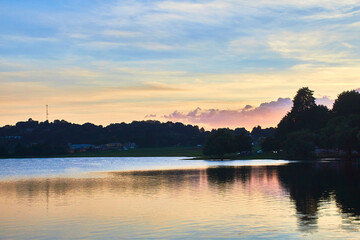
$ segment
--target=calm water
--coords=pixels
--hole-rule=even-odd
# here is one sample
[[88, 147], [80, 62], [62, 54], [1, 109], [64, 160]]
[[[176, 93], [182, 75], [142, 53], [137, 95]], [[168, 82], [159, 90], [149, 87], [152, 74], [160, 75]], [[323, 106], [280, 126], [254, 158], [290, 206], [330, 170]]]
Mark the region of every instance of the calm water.
[[191, 161], [178, 158], [75, 158], [71, 159], [0, 159], [0, 239], [135, 239], [190, 239], [199, 238], [210, 239], [229, 238], [233, 239], [244, 238], [322, 239], [326, 238], [351, 239], [360, 239], [360, 167], [358, 163], [326, 162], [308, 163], [266, 160], [219, 162]]

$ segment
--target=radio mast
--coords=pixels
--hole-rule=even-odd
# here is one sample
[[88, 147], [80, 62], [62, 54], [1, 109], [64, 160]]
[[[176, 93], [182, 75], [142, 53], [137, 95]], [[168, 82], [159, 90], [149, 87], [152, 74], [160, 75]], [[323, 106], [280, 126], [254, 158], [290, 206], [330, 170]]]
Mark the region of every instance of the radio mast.
[[46, 105], [46, 121], [48, 121], [48, 105]]

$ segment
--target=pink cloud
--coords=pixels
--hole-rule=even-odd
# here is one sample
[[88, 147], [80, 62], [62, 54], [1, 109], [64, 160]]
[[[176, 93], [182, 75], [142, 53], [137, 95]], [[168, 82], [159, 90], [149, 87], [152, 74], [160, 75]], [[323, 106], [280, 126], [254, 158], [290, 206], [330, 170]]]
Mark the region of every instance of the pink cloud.
[[146, 115], [145, 118], [155, 118], [158, 116], [155, 114], [148, 114], [150, 115]]
[[316, 104], [319, 105], [323, 105], [329, 108], [329, 109], [333, 109], [332, 108], [334, 101], [335, 100], [328, 98], [330, 97], [325, 96], [321, 98], [317, 98], [316, 100]]
[[163, 117], [169, 120], [182, 122], [190, 124], [194, 124], [208, 128], [231, 127], [229, 128], [244, 127], [251, 130], [255, 126], [260, 125], [263, 127], [269, 127], [276, 126], [281, 119], [292, 107], [292, 102], [290, 98], [280, 98], [276, 101], [273, 101], [260, 104], [258, 107], [253, 107], [249, 105], [245, 106], [243, 109], [237, 110], [229, 110], [209, 109], [205, 110], [198, 108], [187, 113], [183, 113], [176, 111]]

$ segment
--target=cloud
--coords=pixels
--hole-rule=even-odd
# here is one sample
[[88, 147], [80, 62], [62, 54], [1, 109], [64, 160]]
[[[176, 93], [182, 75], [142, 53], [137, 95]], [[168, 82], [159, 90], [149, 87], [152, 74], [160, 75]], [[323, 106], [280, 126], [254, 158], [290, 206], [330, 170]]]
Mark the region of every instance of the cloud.
[[23, 35], [0, 35], [0, 39], [3, 39], [7, 41], [21, 42], [25, 43], [42, 42], [54, 42], [58, 41], [58, 39], [53, 37], [35, 37]]
[[284, 57], [289, 58], [312, 62], [337, 63], [348, 61], [352, 54], [349, 50], [349, 44], [343, 41], [337, 34], [333, 34], [325, 31], [297, 32], [290, 32], [288, 31], [269, 36], [268, 41], [268, 45], [271, 50], [278, 53]]
[[114, 37], [138, 37], [142, 35], [142, 33], [141, 32], [127, 31], [111, 30], [105, 30], [103, 33], [104, 35]]
[[356, 16], [360, 14], [360, 10], [345, 12], [337, 10], [335, 10], [324, 13], [316, 14], [304, 17], [305, 19], [318, 20], [330, 19], [345, 18], [352, 17]]
[[183, 113], [176, 111], [168, 115], [162, 116], [166, 119], [173, 121], [178, 121], [193, 124], [197, 124], [209, 128], [229, 127], [233, 128], [240, 127], [246, 127], [248, 130], [255, 126], [259, 125], [266, 127], [276, 126], [281, 119], [292, 107], [292, 102], [290, 98], [278, 98], [278, 100], [260, 104], [258, 107], [254, 108], [248, 105], [239, 110], [230, 110], [208, 109], [204, 110], [200, 108], [196, 108], [196, 109], [187, 113]]
[[254, 52], [259, 51], [264, 51], [265, 48], [267, 44], [266, 43], [263, 38], [255, 37], [241, 37], [237, 39], [235, 39], [229, 42], [228, 47], [231, 52], [244, 53]]
[[109, 49], [115, 49], [122, 48], [127, 49], [131, 48], [136, 49], [138, 48], [146, 50], [155, 51], [165, 51], [174, 49], [174, 47], [170, 45], [160, 43], [152, 42], [130, 42], [132, 43], [126, 42], [105, 41], [89, 41], [91, 42], [82, 43], [78, 45], [90, 49], [102, 50]]
[[[257, 108], [247, 104], [243, 109], [237, 110], [204, 109], [198, 108], [187, 113], [183, 113], [175, 110], [173, 113], [162, 116], [166, 119], [173, 121], [178, 121], [191, 124], [195, 124], [209, 128], [213, 128], [228, 127], [233, 128], [240, 127], [244, 127], [250, 130], [255, 126], [259, 125], [263, 127], [275, 127], [286, 113], [291, 110], [292, 104], [292, 100], [289, 98], [278, 98], [278, 100], [269, 102], [262, 103]], [[316, 98], [316, 104], [325, 106], [332, 110], [334, 100], [327, 96]], [[360, 92], [360, 88], [355, 90]]]
[[[72, 120], [82, 119], [103, 124], [114, 121], [131, 121], [135, 119], [144, 119], [145, 115], [155, 114], [159, 117], [172, 112], [177, 108], [181, 116], [198, 107], [202, 108], [186, 117], [195, 121], [196, 117], [213, 109], [213, 126], [215, 117], [223, 113], [230, 117], [235, 113], [244, 111], [241, 116], [247, 117], [258, 108], [260, 103], [269, 102], [281, 96], [293, 96], [298, 88], [307, 86], [321, 96], [326, 95], [329, 99], [318, 99], [321, 103], [329, 105], [341, 91], [358, 88], [360, 76], [359, 7], [360, 1], [310, 0], [269, 0], [249, 1], [241, 0], [167, 1], [116, 0], [112, 1], [97, 1], [91, 4], [84, 1], [74, 1], [54, 6], [49, 0], [40, 9], [32, 5], [9, 1], [4, 4], [3, 18], [8, 20], [0, 31], [0, 107], [1, 123], [14, 123], [21, 117], [31, 113], [27, 110], [37, 108], [42, 115], [44, 104], [56, 105], [61, 118]], [[86, 116], [81, 116], [82, 104], [88, 104]], [[230, 118], [229, 122], [235, 126], [237, 120]], [[7, 117], [16, 112], [19, 116]], [[238, 109], [246, 104], [251, 106]]]
[[316, 104], [319, 105], [323, 105], [329, 108], [329, 109], [333, 109], [332, 108], [334, 101], [335, 100], [328, 98], [330, 97], [325, 96], [324, 97], [318, 98], [316, 100]]
[[84, 39], [89, 38], [89, 35], [78, 33], [69, 33], [66, 35], [70, 38], [77, 39]]
[[153, 82], [147, 82], [149, 83], [144, 83], [140, 85], [136, 86], [128, 87], [121, 87], [117, 88], [111, 87], [110, 89], [114, 90], [133, 91], [171, 91], [169, 92], [177, 91], [182, 91], [186, 90], [180, 87], [174, 86], [173, 86], [166, 84], [159, 83]]

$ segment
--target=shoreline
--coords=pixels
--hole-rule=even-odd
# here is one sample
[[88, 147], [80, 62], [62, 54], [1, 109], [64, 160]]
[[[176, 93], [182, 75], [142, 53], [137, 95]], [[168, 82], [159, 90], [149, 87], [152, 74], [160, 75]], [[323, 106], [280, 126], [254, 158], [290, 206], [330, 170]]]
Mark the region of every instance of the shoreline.
[[[132, 149], [125, 151], [106, 151], [98, 152], [94, 151], [86, 152], [82, 152], [69, 154], [51, 155], [43, 155], [21, 156], [4, 156], [0, 157], [0, 159], [20, 159], [43, 158], [86, 158], [97, 157], [101, 158], [110, 157], [184, 157], [184, 160], [196, 160], [219, 161], [249, 160], [260, 159], [269, 159], [278, 160], [285, 159], [284, 155], [280, 153], [277, 154], [269, 152], [261, 153], [254, 153], [250, 155], [243, 155], [239, 156], [235, 154], [229, 154], [225, 155], [222, 159], [216, 156], [204, 156], [202, 153], [202, 149], [198, 147], [160, 147], [158, 148], [140, 148]], [[322, 155], [317, 157], [313, 160], [347, 160], [346, 156], [332, 155]], [[353, 159], [358, 159], [360, 156], [353, 156]]]

